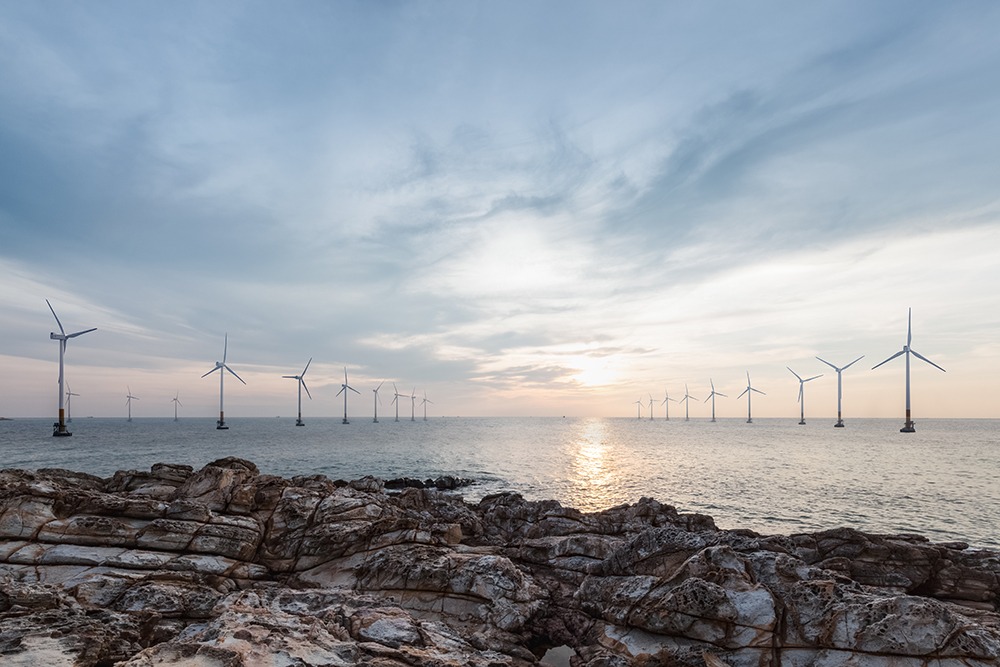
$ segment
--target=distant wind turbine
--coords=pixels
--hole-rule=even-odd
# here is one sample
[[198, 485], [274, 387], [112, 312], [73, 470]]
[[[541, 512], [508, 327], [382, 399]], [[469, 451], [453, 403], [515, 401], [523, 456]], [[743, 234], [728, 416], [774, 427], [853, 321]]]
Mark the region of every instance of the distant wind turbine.
[[416, 399], [415, 390], [415, 386], [411, 392], [410, 399], [411, 397], [411, 421], [415, 421], [415, 403]]
[[685, 421], [689, 421], [689, 413], [688, 408], [690, 399], [695, 397], [690, 396], [688, 392], [688, 387], [685, 383], [685, 396], [677, 402], [683, 402], [685, 405]]
[[945, 373], [943, 368], [921, 355], [910, 347], [912, 340], [912, 309], [908, 309], [908, 321], [907, 338], [906, 343], [901, 350], [875, 366], [871, 369], [873, 370], [893, 359], [905, 354], [905, 422], [904, 427], [900, 429], [900, 432], [909, 433], [915, 432], [914, 423], [911, 418], [910, 383], [910, 353]]
[[842, 416], [842, 372], [864, 357], [864, 355], [844, 366], [839, 368], [827, 361], [817, 356], [818, 360], [834, 369], [837, 374], [837, 399], [838, 410], [837, 423], [833, 426], [838, 427], [844, 427]]
[[346, 366], [344, 370], [345, 374], [345, 379], [341, 389], [337, 396], [344, 393], [344, 415], [342, 423], [345, 424], [349, 424], [347, 407], [348, 401], [348, 391], [352, 391], [360, 395], [360, 392], [359, 392], [348, 384], [348, 378]]
[[305, 389], [308, 397], [311, 401], [311, 395], [304, 381], [304, 377], [313, 358], [310, 358], [303, 370], [299, 375], [281, 376], [286, 379], [296, 379], [298, 387], [298, 408], [297, 419], [295, 425], [298, 426], [303, 426], [301, 407], [301, 399], [302, 389]]
[[431, 403], [432, 404], [433, 402], [426, 398], [426, 392], [425, 392], [422, 400], [423, 412], [423, 421], [427, 421], [427, 404]]
[[649, 419], [652, 421], [654, 418], [653, 410], [654, 408], [654, 401], [652, 398], [651, 394], [649, 394], [649, 405], [650, 415]]
[[799, 383], [798, 401], [800, 404], [800, 425], [805, 425], [804, 414], [804, 384], [809, 381], [822, 377], [822, 374], [804, 379], [794, 372], [791, 368], [786, 366], [787, 369], [798, 379]]
[[380, 399], [377, 393], [384, 383], [383, 381], [373, 390], [374, 394], [374, 416], [373, 423], [378, 423], [377, 412], [378, 405], [380, 404]]
[[641, 420], [642, 416], [641, 412], [643, 405], [641, 398], [634, 403], [637, 405], [637, 419]]
[[394, 396], [392, 403], [395, 404], [395, 421], [398, 422], [399, 420], [398, 414], [399, 410], [399, 398], [403, 396], [399, 393], [397, 387], [393, 382]]
[[712, 416], [711, 421], [716, 423], [715, 400], [715, 396], [727, 397], [726, 395], [718, 392], [714, 389], [714, 382], [710, 378], [711, 391], [709, 395], [704, 402], [707, 402], [710, 398], [712, 401]]
[[64, 357], [68, 340], [96, 330], [96, 328], [92, 328], [70, 334], [66, 334], [64, 328], [50, 303], [46, 298], [46, 302], [55, 319], [60, 330], [60, 334], [50, 333], [50, 339], [59, 341], [59, 347], [58, 408], [59, 412], [58, 417], [58, 422], [54, 425], [53, 436], [70, 436], [73, 434], [66, 430], [64, 415]]
[[215, 361], [215, 367], [200, 377], [204, 378], [214, 372], [219, 371], [220, 383], [220, 416], [217, 422], [217, 430], [225, 430], [229, 428], [226, 424], [224, 418], [224, 382], [225, 372], [228, 372], [238, 379], [241, 383], [246, 384], [226, 363], [228, 346], [228, 335], [226, 332], [224, 343], [224, 353], [222, 361]]
[[73, 393], [67, 381], [66, 386], [66, 405], [67, 423], [72, 423], [71, 410], [71, 396], [79, 396], [79, 393]]
[[174, 404], [174, 413], [175, 411], [174, 420], [175, 422], [178, 421], [178, 406], [182, 406], [182, 404], [179, 400], [179, 392], [177, 392], [172, 400]]
[[128, 416], [127, 421], [132, 422], [131, 409], [131, 400], [139, 400], [139, 397], [131, 395], [130, 387], [127, 386], [128, 393], [127, 391], [126, 403], [128, 410]]
[[665, 390], [665, 397], [661, 404], [665, 406], [665, 420], [669, 422], [669, 402], [671, 401], [678, 402], [673, 399], [669, 398], [669, 393]]
[[746, 388], [737, 398], [737, 399], [741, 398], [746, 393], [748, 400], [748, 416], [747, 423], [752, 423], [751, 408], [751, 400], [752, 392], [756, 392], [766, 396], [765, 393], [751, 386], [750, 376], [747, 370], [747, 379], [748, 383]]

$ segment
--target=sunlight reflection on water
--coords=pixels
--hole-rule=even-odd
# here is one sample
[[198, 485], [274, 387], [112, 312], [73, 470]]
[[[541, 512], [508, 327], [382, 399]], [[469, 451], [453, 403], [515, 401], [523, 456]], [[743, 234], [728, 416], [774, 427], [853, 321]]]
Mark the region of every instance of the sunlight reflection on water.
[[295, 428], [293, 419], [232, 418], [230, 431], [215, 431], [213, 419], [76, 420], [73, 438], [52, 439], [49, 420], [0, 421], [0, 467], [61, 467], [106, 476], [121, 468], [145, 470], [157, 462], [186, 463], [197, 468], [224, 455], [252, 459], [263, 472], [285, 476], [323, 474], [333, 479], [355, 479], [369, 474], [384, 478], [409, 476], [423, 479], [448, 473], [477, 480], [461, 492], [472, 503], [491, 493], [513, 490], [531, 500], [552, 499], [585, 511], [596, 511], [649, 496], [684, 511], [711, 514], [721, 528], [748, 528], [767, 533], [806, 532], [847, 525], [872, 532], [920, 532], [935, 540], [964, 540], [980, 546], [1000, 546], [1000, 484], [1000, 420], [923, 420], [915, 434], [899, 435], [897, 420], [852, 420], [845, 429], [833, 429], [830, 420], [800, 427], [791, 420], [757, 420], [749, 426], [742, 419], [653, 421], [630, 419], [462, 418], [373, 423], [359, 419], [346, 426], [333, 419], [308, 419], [305, 428]]

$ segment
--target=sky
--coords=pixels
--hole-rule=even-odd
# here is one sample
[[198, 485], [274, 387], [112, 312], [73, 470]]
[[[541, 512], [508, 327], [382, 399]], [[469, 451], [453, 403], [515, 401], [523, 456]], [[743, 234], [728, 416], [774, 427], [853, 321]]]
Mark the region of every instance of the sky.
[[903, 347], [911, 307], [914, 349], [947, 371], [913, 360], [913, 417], [999, 418], [1000, 328], [1000, 4], [987, 2], [599, 2], [559, 0], [495, 2], [38, 2], [0, 0], [0, 417], [54, 417], [57, 413], [58, 345], [48, 299], [68, 332], [98, 328], [69, 342], [65, 362], [75, 415], [125, 416], [129, 389], [134, 417], [172, 417], [175, 395], [184, 417], [218, 415], [218, 376], [200, 377], [221, 359], [228, 334], [228, 364], [247, 383], [226, 382], [226, 417], [295, 415], [296, 375], [311, 357], [303, 416], [338, 416], [345, 368], [352, 386], [351, 415], [371, 415], [379, 382], [382, 412], [391, 412], [392, 390], [430, 400], [428, 416], [636, 416], [639, 398], [664, 415], [663, 398], [691, 394], [690, 416], [707, 419], [710, 382], [724, 395], [715, 406], [720, 417], [744, 416], [748, 372], [755, 388], [754, 417], [799, 417], [797, 374], [824, 376], [805, 385], [806, 415], [836, 416], [836, 374], [815, 356], [841, 366], [864, 354], [844, 375], [844, 417], [903, 417], [904, 359], [871, 368]]

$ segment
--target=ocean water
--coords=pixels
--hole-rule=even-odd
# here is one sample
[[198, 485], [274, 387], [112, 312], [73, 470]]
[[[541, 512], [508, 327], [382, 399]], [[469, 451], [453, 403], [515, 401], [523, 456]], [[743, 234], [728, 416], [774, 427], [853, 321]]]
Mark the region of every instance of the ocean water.
[[470, 502], [497, 491], [515, 491], [530, 499], [553, 499], [589, 512], [650, 496], [684, 511], [710, 514], [722, 528], [748, 528], [764, 533], [811, 532], [844, 525], [876, 533], [920, 533], [935, 541], [964, 541], [979, 547], [1000, 548], [1000, 420], [921, 420], [914, 434], [899, 434], [900, 420], [848, 420], [846, 429], [833, 428], [831, 419], [814, 418], [804, 427], [789, 419], [760, 419], [749, 425], [743, 419], [654, 421], [620, 418], [446, 418], [395, 422], [391, 417], [376, 423], [361, 417], [344, 426], [339, 419], [310, 419], [300, 428], [289, 418], [232, 418], [229, 431], [216, 431], [214, 419], [76, 419], [70, 426], [72, 438], [52, 438], [51, 419], [0, 420], [0, 468], [66, 468], [107, 477], [120, 468], [146, 470], [157, 462], [184, 463], [197, 468], [224, 455], [252, 459], [263, 472], [286, 476], [318, 474], [350, 480], [361, 476], [431, 478], [446, 474], [472, 478], [476, 483], [459, 491]]

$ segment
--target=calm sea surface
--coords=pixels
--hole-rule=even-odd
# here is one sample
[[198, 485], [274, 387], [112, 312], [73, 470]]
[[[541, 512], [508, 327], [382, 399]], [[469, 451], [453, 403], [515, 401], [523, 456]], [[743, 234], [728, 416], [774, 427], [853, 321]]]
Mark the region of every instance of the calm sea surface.
[[297, 429], [293, 419], [233, 418], [228, 431], [216, 431], [213, 419], [77, 419], [71, 424], [72, 438], [51, 438], [51, 419], [0, 420], [0, 468], [64, 468], [107, 476], [120, 469], [148, 470], [156, 462], [186, 463], [197, 468], [224, 455], [252, 459], [263, 472], [286, 476], [319, 473], [332, 478], [353, 479], [369, 474], [385, 478], [408, 476], [422, 479], [445, 474], [474, 478], [477, 484], [461, 491], [469, 501], [500, 490], [515, 490], [530, 499], [552, 498], [583, 510], [596, 510], [650, 496], [680, 509], [710, 514], [722, 528], [749, 528], [766, 533], [808, 532], [845, 525], [871, 532], [917, 532], [935, 541], [962, 540], [976, 546], [1000, 548], [1000, 420], [921, 420], [916, 434], [899, 434], [900, 420], [848, 420], [846, 429], [833, 429], [832, 420], [815, 418], [804, 427], [791, 420], [757, 420], [751, 425], [740, 419], [709, 421], [559, 418], [446, 418], [394, 422], [391, 417], [376, 424], [361, 417], [344, 426], [339, 419], [313, 419]]

